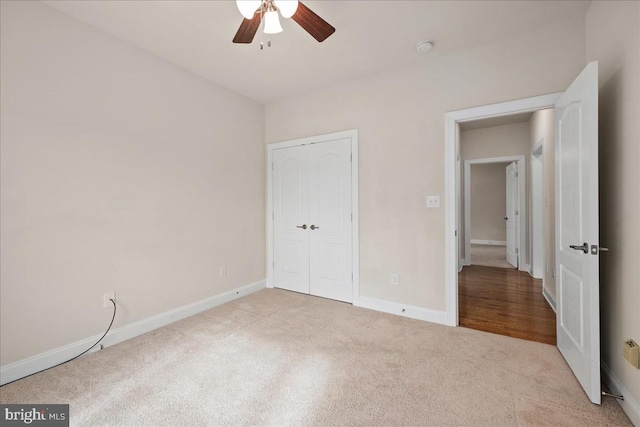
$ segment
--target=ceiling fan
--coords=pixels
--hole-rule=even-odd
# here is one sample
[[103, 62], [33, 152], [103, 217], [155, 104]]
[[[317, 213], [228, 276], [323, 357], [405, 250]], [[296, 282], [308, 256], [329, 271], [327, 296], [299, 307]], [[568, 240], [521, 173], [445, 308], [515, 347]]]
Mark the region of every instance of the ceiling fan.
[[282, 28], [279, 21], [278, 11], [284, 18], [291, 18], [319, 42], [323, 41], [335, 32], [335, 28], [303, 4], [297, 0], [236, 0], [237, 6], [244, 18], [233, 40], [234, 43], [243, 43], [248, 44], [252, 42], [257, 31], [264, 17], [264, 27], [263, 32], [267, 34], [273, 34], [282, 32]]

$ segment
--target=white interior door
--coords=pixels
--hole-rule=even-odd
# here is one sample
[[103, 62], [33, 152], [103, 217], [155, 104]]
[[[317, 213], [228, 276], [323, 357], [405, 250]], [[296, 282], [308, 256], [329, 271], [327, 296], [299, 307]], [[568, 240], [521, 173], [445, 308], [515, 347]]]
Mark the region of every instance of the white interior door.
[[590, 62], [556, 103], [556, 215], [557, 309], [557, 346], [592, 402], [601, 404], [600, 370], [599, 289], [599, 228], [598, 203], [598, 62]]
[[309, 205], [308, 193], [309, 179], [308, 154], [304, 146], [275, 150], [273, 156], [274, 260], [274, 282], [280, 288], [309, 294], [309, 235], [308, 231]]
[[517, 238], [518, 232], [517, 228], [518, 222], [517, 212], [518, 206], [518, 188], [517, 163], [512, 161], [506, 168], [506, 214], [505, 218], [506, 222], [506, 257], [508, 262], [516, 268], [518, 268], [518, 253]]
[[273, 150], [273, 219], [274, 239], [273, 266], [275, 287], [348, 302], [353, 302], [353, 273], [351, 157], [351, 139], [343, 139]]
[[309, 187], [310, 237], [310, 294], [352, 303], [352, 271], [351, 168], [351, 145], [348, 139], [309, 145], [310, 175]]

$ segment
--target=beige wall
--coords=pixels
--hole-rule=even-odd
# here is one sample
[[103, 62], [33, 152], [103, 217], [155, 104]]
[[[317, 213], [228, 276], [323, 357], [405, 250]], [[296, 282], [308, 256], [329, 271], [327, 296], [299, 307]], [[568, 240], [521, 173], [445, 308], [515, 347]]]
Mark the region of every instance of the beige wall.
[[600, 199], [600, 245], [610, 248], [610, 252], [601, 255], [600, 287], [601, 291], [601, 325], [603, 362], [624, 386], [638, 405], [640, 401], [640, 370], [634, 368], [622, 358], [622, 341], [631, 338], [640, 343], [640, 257], [638, 247], [640, 240], [640, 68], [640, 2], [593, 1], [589, 7], [586, 18], [586, 60], [599, 60], [599, 89]]
[[479, 164], [471, 166], [470, 189], [470, 239], [475, 240], [485, 240], [502, 242], [506, 241], [506, 223], [504, 219], [506, 212], [506, 167], [509, 163], [499, 163], [495, 164]]
[[[103, 332], [113, 312], [102, 308], [104, 291], [116, 291], [119, 305], [115, 328], [265, 278], [263, 107], [63, 14], [39, 2], [2, 2], [1, 7], [1, 292], [1, 361], [3, 365]], [[219, 278], [220, 264], [228, 265], [228, 277]]]
[[544, 207], [543, 215], [545, 263], [543, 284], [549, 294], [555, 301], [556, 295], [555, 270], [555, 132], [554, 109], [547, 109], [534, 112], [529, 122], [530, 134], [530, 152], [537, 148], [539, 141], [543, 141], [542, 151], [543, 163], [543, 185]]
[[[424, 196], [432, 194], [444, 195], [444, 120], [445, 112], [564, 90], [584, 66], [584, 15], [497, 42], [450, 54], [440, 54], [437, 49], [425, 57], [422, 66], [363, 79], [293, 98], [267, 106], [265, 128], [267, 143], [355, 128], [359, 128], [360, 184], [360, 251], [361, 295], [437, 310], [445, 310], [445, 231], [444, 197], [440, 209], [426, 209]], [[389, 284], [389, 275], [397, 271], [402, 279], [397, 287]]]
[[[462, 182], [465, 182], [465, 174], [464, 161], [469, 160], [521, 155], [525, 157], [525, 197], [529, 197], [528, 183], [530, 179], [529, 160], [530, 156], [529, 141], [529, 122], [525, 122], [461, 131], [461, 145], [460, 150], [463, 167], [461, 172]], [[521, 262], [529, 264], [528, 243], [528, 212], [524, 212], [526, 228], [525, 227], [526, 242], [522, 242], [521, 252], [524, 256]], [[465, 205], [463, 200], [461, 207], [462, 223], [464, 224]], [[465, 231], [463, 227], [461, 233], [464, 243]], [[500, 218], [504, 218], [505, 208]], [[473, 211], [470, 218], [473, 222]], [[473, 170], [471, 179], [474, 180]], [[463, 247], [462, 254], [466, 255]], [[504, 190], [503, 197], [507, 197]]]

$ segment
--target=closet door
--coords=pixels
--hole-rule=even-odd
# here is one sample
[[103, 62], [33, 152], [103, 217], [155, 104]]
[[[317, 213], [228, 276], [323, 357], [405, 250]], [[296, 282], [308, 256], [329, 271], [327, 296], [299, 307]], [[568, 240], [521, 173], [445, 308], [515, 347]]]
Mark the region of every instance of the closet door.
[[352, 236], [351, 177], [351, 139], [344, 139], [308, 145], [309, 157], [309, 216], [310, 294], [352, 303]]
[[309, 285], [309, 225], [308, 221], [309, 213], [309, 176], [308, 153], [306, 146], [293, 147], [275, 150], [273, 156], [273, 187], [274, 221], [274, 283], [276, 287], [289, 290], [308, 294], [310, 290]]
[[280, 288], [352, 303], [352, 233], [351, 180], [351, 139], [342, 139], [275, 150], [273, 156], [274, 254], [274, 286]]

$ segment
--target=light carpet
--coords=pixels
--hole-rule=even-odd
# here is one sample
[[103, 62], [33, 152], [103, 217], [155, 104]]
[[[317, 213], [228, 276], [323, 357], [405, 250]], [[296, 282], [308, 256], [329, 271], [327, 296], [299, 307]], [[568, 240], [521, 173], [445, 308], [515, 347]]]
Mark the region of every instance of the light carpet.
[[358, 308], [339, 302], [278, 290], [266, 289], [26, 379], [0, 388], [1, 403], [69, 403], [71, 425], [78, 426], [309, 425], [515, 426], [520, 425], [630, 426], [630, 422], [614, 400], [606, 398], [601, 406], [591, 404], [555, 347], [463, 328], [448, 327]]
[[486, 266], [512, 269], [514, 268], [506, 259], [506, 246], [473, 244], [471, 246], [471, 264], [474, 265]]

